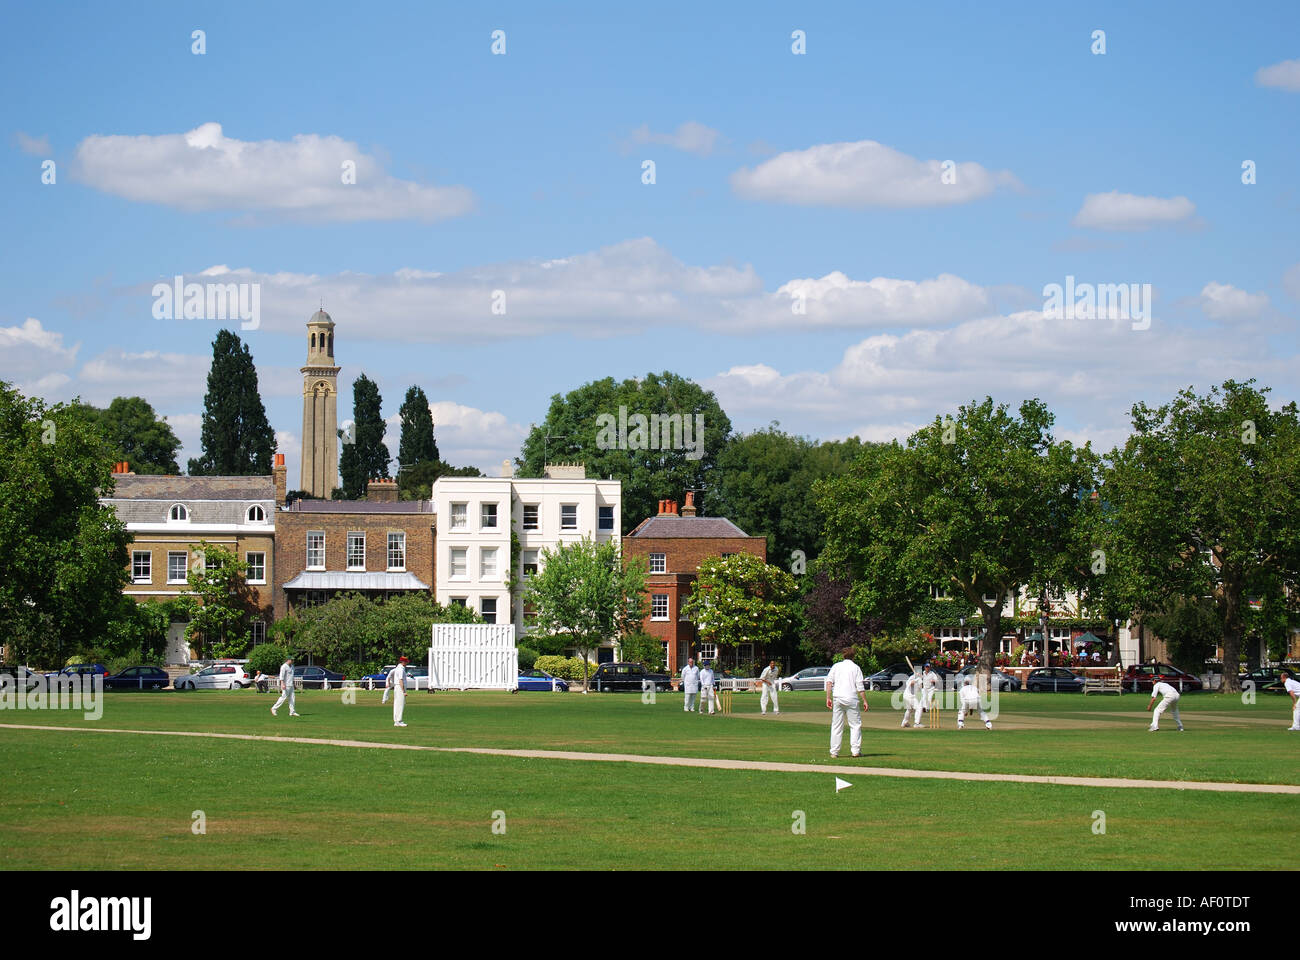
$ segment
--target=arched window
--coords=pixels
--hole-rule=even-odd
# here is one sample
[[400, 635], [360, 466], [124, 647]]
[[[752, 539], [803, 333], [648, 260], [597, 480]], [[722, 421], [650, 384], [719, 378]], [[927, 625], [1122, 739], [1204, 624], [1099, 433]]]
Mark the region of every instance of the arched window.
[[260, 523], [265, 522], [265, 513], [263, 509], [260, 505], [254, 504], [248, 508], [246, 515], [248, 523]]
[[310, 348], [313, 352], [316, 348], [316, 335], [313, 331], [310, 338]]
[[331, 332], [328, 336], [328, 354], [332, 356], [333, 354], [333, 335]]
[[175, 504], [171, 506], [169, 513], [169, 520], [174, 521], [188, 521], [188, 512], [186, 507], [181, 504]]

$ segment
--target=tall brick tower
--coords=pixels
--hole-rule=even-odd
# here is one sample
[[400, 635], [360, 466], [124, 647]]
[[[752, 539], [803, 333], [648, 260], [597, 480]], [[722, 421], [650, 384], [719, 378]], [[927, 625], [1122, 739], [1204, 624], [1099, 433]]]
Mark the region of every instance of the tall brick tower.
[[303, 420], [302, 435], [301, 488], [313, 497], [328, 498], [338, 483], [337, 378], [340, 368], [334, 364], [334, 322], [321, 308], [308, 320], [308, 360], [301, 370], [303, 377]]

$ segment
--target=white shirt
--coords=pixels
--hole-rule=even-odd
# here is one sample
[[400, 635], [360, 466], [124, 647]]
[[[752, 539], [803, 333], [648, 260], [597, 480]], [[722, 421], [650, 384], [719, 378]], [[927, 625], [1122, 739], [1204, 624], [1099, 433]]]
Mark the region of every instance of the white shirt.
[[406, 666], [402, 664], [398, 664], [388, 675], [386, 685], [392, 687], [395, 691], [399, 692], [404, 696], [405, 688]]
[[293, 667], [288, 663], [283, 663], [279, 673], [279, 682], [284, 689], [287, 689], [293, 685], [294, 679]]
[[709, 689], [713, 687], [714, 681], [714, 675], [712, 670], [706, 667], [699, 672], [699, 682], [701, 687], [705, 689]]
[[1288, 694], [1292, 694], [1300, 696], [1300, 681], [1295, 680], [1293, 677], [1288, 677], [1286, 681], [1284, 681], [1284, 686]]
[[1179, 692], [1171, 685], [1163, 681], [1158, 681], [1153, 685], [1152, 696], [1162, 696], [1172, 700], [1176, 700], [1180, 698]]
[[864, 678], [860, 668], [852, 659], [846, 659], [835, 664], [830, 670], [826, 678], [826, 685], [831, 687], [832, 697], [837, 700], [851, 702], [855, 700], [857, 693], [864, 690]]
[[686, 693], [698, 693], [700, 682], [700, 671], [698, 667], [689, 665], [683, 668], [681, 675], [684, 689]]
[[969, 681], [960, 688], [959, 694], [962, 701], [968, 703], [977, 703], [980, 698], [978, 689], [974, 683]]
[[929, 691], [934, 690], [939, 684], [939, 678], [937, 673], [930, 671], [922, 674], [922, 685], [925, 691]]
[[779, 670], [775, 667], [769, 666], [763, 670], [760, 676], [760, 681], [768, 681], [774, 688], [779, 677]]
[[921, 676], [914, 673], [908, 677], [904, 685], [903, 692], [905, 697], [915, 698], [919, 692], [919, 688], [921, 683]]

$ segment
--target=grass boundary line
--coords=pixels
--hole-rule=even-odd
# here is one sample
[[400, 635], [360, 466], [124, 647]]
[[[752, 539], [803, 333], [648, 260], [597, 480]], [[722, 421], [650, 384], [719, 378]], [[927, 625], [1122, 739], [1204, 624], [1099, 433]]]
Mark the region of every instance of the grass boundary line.
[[653, 765], [791, 773], [815, 773], [839, 775], [1020, 783], [1129, 789], [1163, 789], [1220, 792], [1300, 795], [1300, 785], [1202, 781], [1169, 781], [1120, 778], [1057, 776], [912, 769], [724, 759], [478, 747], [442, 747], [419, 744], [194, 731], [142, 730], [137, 729], [0, 723], [0, 729], [35, 730], [168, 736], [363, 748], [471, 754], [534, 759], [553, 759], [586, 762], [621, 762]]

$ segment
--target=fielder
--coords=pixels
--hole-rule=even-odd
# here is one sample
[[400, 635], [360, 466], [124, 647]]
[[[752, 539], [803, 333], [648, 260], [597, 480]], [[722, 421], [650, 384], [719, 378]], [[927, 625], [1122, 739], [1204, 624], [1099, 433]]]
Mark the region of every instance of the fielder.
[[920, 694], [922, 679], [921, 674], [914, 668], [913, 672], [906, 681], [903, 687], [903, 698], [904, 708], [901, 726], [906, 729], [909, 725], [909, 713], [914, 713], [914, 720], [910, 723], [914, 729], [922, 727], [922, 710]]
[[714, 714], [716, 698], [714, 688], [714, 673], [706, 661], [699, 675], [700, 686], [703, 699], [699, 706], [699, 712], [703, 715], [703, 702], [708, 702], [708, 711], [710, 715]]
[[779, 679], [779, 671], [776, 659], [772, 661], [760, 674], [761, 696], [761, 713], [765, 715], [767, 711], [767, 705], [770, 697], [774, 714], [780, 715], [777, 686]]
[[862, 710], [870, 710], [865, 697], [863, 675], [858, 665], [852, 659], [845, 659], [834, 665], [828, 674], [825, 683], [827, 709], [833, 710], [830, 740], [830, 756], [837, 759], [842, 742], [846, 718], [850, 729], [851, 757], [859, 757], [861, 749], [861, 714], [859, 702]]
[[1280, 676], [1283, 681], [1286, 692], [1290, 695], [1293, 707], [1292, 716], [1292, 724], [1287, 730], [1300, 731], [1300, 682], [1295, 679], [1288, 670], [1280, 670]]
[[405, 703], [405, 686], [407, 657], [401, 656], [398, 663], [386, 678], [386, 696], [389, 688], [393, 693], [393, 714], [395, 727], [404, 727], [408, 725], [402, 720]]
[[695, 664], [693, 657], [689, 657], [687, 666], [681, 672], [682, 685], [685, 693], [685, 702], [684, 711], [689, 712], [697, 708], [698, 704], [700, 684], [700, 670]]
[[281, 695], [271, 709], [272, 716], [277, 716], [278, 708], [287, 701], [289, 706], [289, 716], [300, 716], [295, 709], [295, 694], [293, 664], [293, 658], [289, 657], [282, 665], [279, 672], [278, 679], [281, 689]]
[[977, 710], [987, 729], [992, 730], [991, 720], [983, 707], [977, 686], [973, 683], [972, 678], [968, 676], [959, 692], [959, 703], [957, 719], [957, 730], [963, 729], [966, 714]]
[[1159, 716], [1168, 708], [1172, 706], [1173, 716], [1179, 732], [1184, 730], [1180, 717], [1178, 705], [1180, 694], [1173, 686], [1163, 681], [1157, 681], [1153, 686], [1151, 699], [1146, 710], [1150, 710], [1157, 697], [1163, 698], [1153, 713], [1151, 726], [1147, 729], [1152, 732], [1158, 731]]

